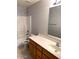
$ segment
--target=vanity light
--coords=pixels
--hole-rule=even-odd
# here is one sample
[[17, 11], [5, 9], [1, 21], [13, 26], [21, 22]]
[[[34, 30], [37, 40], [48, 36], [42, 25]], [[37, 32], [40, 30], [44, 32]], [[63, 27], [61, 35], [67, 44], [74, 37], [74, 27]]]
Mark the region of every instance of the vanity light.
[[54, 2], [53, 5], [56, 5], [61, 3], [61, 0], [55, 0], [55, 4]]
[[51, 7], [55, 7], [61, 5], [61, 0], [49, 0], [50, 6], [49, 4], [50, 9]]

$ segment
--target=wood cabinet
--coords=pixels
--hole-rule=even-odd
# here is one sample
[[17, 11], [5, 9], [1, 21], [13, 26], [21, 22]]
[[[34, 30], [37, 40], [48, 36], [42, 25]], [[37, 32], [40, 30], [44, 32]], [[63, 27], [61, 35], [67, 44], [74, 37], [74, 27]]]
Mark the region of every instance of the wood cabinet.
[[49, 59], [47, 55], [43, 54], [42, 57], [42, 59]]
[[31, 41], [29, 44], [29, 49], [31, 56], [35, 59], [36, 57], [36, 50], [35, 46]]
[[38, 44], [30, 39], [29, 40], [29, 49], [31, 56], [35, 59], [59, 59], [57, 57], [50, 53]]
[[42, 57], [42, 47], [41, 46], [37, 44], [36, 49], [36, 54], [37, 58], [35, 59], [41, 59]]
[[42, 52], [37, 49], [36, 52], [36, 59], [39, 59], [37, 58], [41, 59], [42, 53]]
[[49, 58], [47, 59], [59, 59], [57, 57], [47, 51], [48, 50], [43, 49], [43, 54]]

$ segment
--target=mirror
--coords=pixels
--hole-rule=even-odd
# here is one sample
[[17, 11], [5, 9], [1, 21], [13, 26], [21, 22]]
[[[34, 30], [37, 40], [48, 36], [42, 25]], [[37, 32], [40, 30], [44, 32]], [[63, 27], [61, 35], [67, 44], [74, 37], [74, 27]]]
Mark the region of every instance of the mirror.
[[61, 38], [61, 5], [60, 5], [58, 6], [57, 6], [49, 8], [49, 14], [48, 27], [48, 34], [53, 36]]

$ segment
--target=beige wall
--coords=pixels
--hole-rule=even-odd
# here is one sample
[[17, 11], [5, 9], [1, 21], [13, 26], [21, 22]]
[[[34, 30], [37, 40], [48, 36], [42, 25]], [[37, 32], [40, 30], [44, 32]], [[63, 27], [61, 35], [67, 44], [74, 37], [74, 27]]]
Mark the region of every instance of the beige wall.
[[49, 0], [39, 0], [41, 1], [37, 3], [28, 8], [27, 9], [28, 13], [26, 14], [32, 16], [32, 33], [35, 34], [42, 33], [43, 34], [47, 34], [48, 32], [48, 22], [49, 8]]
[[27, 11], [26, 7], [18, 6], [17, 7], [17, 16], [26, 16], [27, 15]]

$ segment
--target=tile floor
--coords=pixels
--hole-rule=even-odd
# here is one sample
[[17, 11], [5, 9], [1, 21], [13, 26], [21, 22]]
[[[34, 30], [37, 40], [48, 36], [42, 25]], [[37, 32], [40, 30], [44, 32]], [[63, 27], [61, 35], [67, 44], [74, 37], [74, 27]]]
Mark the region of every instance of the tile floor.
[[17, 59], [32, 59], [32, 58], [29, 53], [28, 48], [25, 49], [23, 45], [17, 48]]

